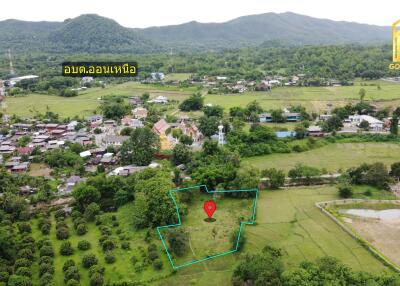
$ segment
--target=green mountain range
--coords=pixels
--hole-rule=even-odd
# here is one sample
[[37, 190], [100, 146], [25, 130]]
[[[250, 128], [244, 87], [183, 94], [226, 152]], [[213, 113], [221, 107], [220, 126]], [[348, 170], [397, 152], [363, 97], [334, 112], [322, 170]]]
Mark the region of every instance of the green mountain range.
[[178, 51], [205, 50], [236, 48], [269, 43], [276, 43], [296, 45], [347, 44], [351, 43], [370, 44], [385, 44], [390, 43], [390, 27], [386, 27], [314, 18], [288, 12], [279, 14], [275, 13], [267, 13], [240, 17], [224, 23], [207, 23], [191, 22], [178, 25], [145, 28], [143, 29], [123, 27], [113, 20], [93, 14], [87, 14], [60, 22], [33, 22], [14, 20], [0, 21], [0, 50], [11, 48], [18, 51], [43, 51], [65, 53], [150, 53], [166, 51], [172, 48]]

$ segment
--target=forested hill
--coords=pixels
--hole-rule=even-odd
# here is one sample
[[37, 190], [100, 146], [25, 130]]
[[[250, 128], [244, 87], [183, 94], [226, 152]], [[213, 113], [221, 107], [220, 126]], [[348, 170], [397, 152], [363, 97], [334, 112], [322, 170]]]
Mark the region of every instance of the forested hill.
[[308, 44], [337, 44], [360, 43], [369, 43], [373, 44], [382, 43], [389, 43], [391, 35], [390, 27], [385, 27], [339, 21], [335, 21], [324, 19], [319, 19], [288, 12], [279, 14], [275, 13], [269, 13], [239, 17], [230, 21], [222, 23], [207, 23], [191, 22], [179, 25], [158, 27], [152, 27], [140, 30], [141, 34], [151, 39], [166, 43], [172, 45], [180, 44], [196, 46], [201, 45], [208, 45], [211, 47], [235, 47], [252, 44], [259, 44], [266, 41], [270, 41], [279, 40], [285, 43], [301, 45]]
[[123, 27], [113, 20], [93, 14], [86, 14], [72, 19], [68, 19], [63, 22], [31, 22], [12, 20], [0, 21], [0, 49], [5, 49], [10, 47], [18, 51], [42, 51], [66, 53], [151, 53], [163, 50], [159, 45], [149, 40], [144, 38], [132, 29]]
[[391, 35], [390, 28], [349, 22], [341, 22], [323, 19], [319, 19], [292, 13], [267, 13], [263, 14], [240, 17], [224, 23], [205, 23], [191, 22], [179, 25], [135, 29], [123, 27], [113, 20], [92, 14], [87, 14], [60, 22], [30, 22], [14, 20], [0, 21], [0, 50], [11, 48], [18, 51], [46, 51], [74, 53], [150, 53], [164, 51], [173, 47], [176, 51], [207, 50], [230, 48], [237, 48], [264, 43], [281, 43], [295, 45], [346, 44], [351, 43], [374, 44], [389, 44]]

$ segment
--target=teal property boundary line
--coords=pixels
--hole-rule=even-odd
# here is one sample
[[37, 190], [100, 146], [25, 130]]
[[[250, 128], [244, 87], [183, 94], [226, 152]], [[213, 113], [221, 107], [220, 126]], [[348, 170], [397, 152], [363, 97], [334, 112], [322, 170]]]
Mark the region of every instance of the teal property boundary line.
[[[171, 265], [174, 270], [191, 265], [202, 262], [222, 256], [236, 252], [239, 248], [241, 235], [244, 225], [253, 225], [255, 221], [257, 201], [259, 193], [259, 189], [237, 190], [219, 190], [209, 191], [206, 185], [199, 185], [183, 188], [174, 189], [169, 191], [169, 195], [174, 203], [178, 220], [178, 224], [172, 224], [164, 226], [158, 226], [157, 231], [167, 255], [168, 258]], [[174, 227], [181, 226], [181, 219], [177, 202], [173, 194], [180, 191], [185, 191], [197, 188], [205, 188], [206, 192], [211, 194], [216, 193], [222, 193], [245, 192], [255, 192], [256, 195], [253, 201], [253, 209], [252, 216], [250, 221], [241, 221], [236, 243], [236, 245], [234, 249], [221, 253], [206, 257], [206, 258], [195, 260], [179, 265], [175, 265], [172, 258], [167, 246], [164, 238], [160, 230], [164, 228]]]

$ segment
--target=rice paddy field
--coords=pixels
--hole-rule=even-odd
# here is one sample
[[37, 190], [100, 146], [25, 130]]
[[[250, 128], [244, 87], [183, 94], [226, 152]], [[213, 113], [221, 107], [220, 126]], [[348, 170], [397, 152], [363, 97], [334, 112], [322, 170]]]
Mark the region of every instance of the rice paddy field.
[[389, 166], [393, 163], [400, 161], [400, 145], [393, 143], [383, 143], [370, 142], [366, 143], [339, 143], [331, 144], [315, 149], [299, 153], [273, 154], [242, 159], [243, 161], [260, 169], [265, 169], [272, 168], [281, 169], [287, 172], [297, 164], [302, 164], [325, 169], [329, 172], [334, 173], [340, 170], [345, 170], [351, 167], [358, 166], [363, 163], [382, 162]]
[[[380, 80], [363, 82], [357, 80], [353, 86], [330, 87], [278, 87], [269, 92], [247, 92], [240, 94], [212, 95], [206, 94], [206, 90], [202, 91], [205, 97], [205, 103], [217, 104], [223, 106], [227, 112], [231, 107], [238, 106], [244, 107], [251, 101], [257, 100], [265, 110], [287, 107], [291, 105], [302, 105], [310, 112], [324, 113], [327, 109], [327, 105], [342, 106], [350, 102], [356, 102], [360, 99], [358, 93], [361, 87], [366, 90], [365, 100], [372, 101], [379, 107], [395, 106], [400, 104], [400, 84]], [[143, 84], [135, 82], [127, 82], [122, 84], [114, 84], [101, 88], [92, 88], [79, 93], [77, 97], [65, 98], [56, 95], [38, 94], [30, 94], [18, 97], [7, 97], [0, 110], [5, 113], [28, 117], [38, 111], [43, 113], [48, 109], [54, 112], [59, 113], [61, 117], [86, 116], [94, 113], [100, 104], [100, 97], [110, 95], [131, 96], [140, 95], [148, 91], [152, 97], [162, 95], [172, 100], [181, 101], [199, 89], [195, 86], [185, 87], [150, 84]], [[189, 74], [170, 74], [165, 80], [180, 80], [188, 78]]]

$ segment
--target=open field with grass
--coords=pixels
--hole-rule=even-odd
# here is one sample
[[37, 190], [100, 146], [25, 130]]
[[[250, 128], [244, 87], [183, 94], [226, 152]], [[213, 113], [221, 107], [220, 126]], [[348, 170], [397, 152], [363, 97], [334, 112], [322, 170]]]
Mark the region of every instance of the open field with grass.
[[93, 88], [80, 92], [78, 96], [68, 98], [55, 95], [39, 94], [29, 94], [25, 96], [13, 97], [7, 97], [0, 110], [1, 111], [8, 114], [15, 114], [21, 116], [33, 116], [36, 112], [45, 113], [47, 109], [59, 114], [62, 118], [75, 116], [84, 117], [93, 114], [98, 108], [101, 102], [101, 97], [110, 95], [127, 97], [132, 96], [139, 96], [146, 92], [148, 92], [152, 98], [162, 95], [167, 97], [172, 100], [180, 100], [187, 97], [197, 90], [193, 87], [187, 88], [182, 88], [170, 86], [165, 86], [147, 85], [134, 82], [128, 82], [122, 84], [105, 86], [105, 88]]
[[304, 164], [322, 169], [323, 168], [330, 172], [336, 172], [340, 169], [344, 170], [365, 163], [382, 162], [389, 165], [400, 160], [400, 145], [392, 143], [381, 143], [369, 142], [367, 143], [339, 143], [331, 144], [315, 149], [299, 153], [274, 154], [243, 159], [243, 161], [261, 169], [274, 168], [281, 169], [287, 172], [297, 164]]
[[[228, 255], [179, 269], [174, 275], [155, 230], [151, 231], [153, 235], [152, 243], [156, 243], [158, 253], [163, 263], [163, 269], [155, 271], [151, 264], [138, 273], [130, 260], [133, 255], [137, 257], [141, 264], [144, 260], [143, 253], [147, 253], [148, 244], [144, 241], [145, 231], [135, 231], [132, 225], [132, 204], [125, 205], [115, 213], [119, 226], [111, 227], [113, 236], [117, 242], [117, 248], [113, 251], [116, 257], [116, 263], [107, 265], [104, 261], [104, 254], [98, 241], [101, 236], [99, 228], [93, 223], [88, 223], [89, 232], [82, 236], [78, 236], [74, 230], [71, 218], [67, 218], [71, 236], [68, 240], [76, 250], [72, 256], [60, 256], [59, 251], [61, 241], [55, 238], [55, 221], [52, 217], [52, 228], [49, 236], [52, 242], [55, 253], [54, 267], [55, 265], [54, 285], [63, 285], [63, 274], [62, 267], [65, 260], [72, 258], [78, 265], [81, 277], [81, 285], [89, 285], [88, 270], [82, 267], [81, 261], [84, 253], [95, 253], [99, 260], [99, 264], [106, 267], [105, 281], [109, 282], [125, 280], [139, 281], [159, 277], [152, 285], [207, 285], [211, 283], [221, 285], [230, 285], [232, 272], [241, 255], [245, 252], [259, 252], [266, 244], [282, 248], [285, 254], [283, 259], [284, 263], [289, 269], [297, 266], [303, 260], [313, 260], [325, 255], [337, 257], [356, 270], [362, 270], [372, 272], [379, 272], [387, 269], [375, 258], [331, 220], [323, 214], [314, 206], [315, 202], [337, 199], [337, 191], [335, 187], [327, 186], [323, 187], [307, 187], [287, 189], [275, 191], [261, 191], [257, 206], [256, 225], [244, 226], [245, 243], [243, 252]], [[229, 207], [225, 208], [225, 204], [231, 204], [233, 199], [222, 200], [215, 214], [215, 218], [231, 218], [233, 214], [240, 214]], [[201, 210], [192, 211], [189, 217], [194, 219], [188, 224], [193, 231], [202, 231], [203, 224], [199, 227], [192, 225], [193, 221], [203, 221], [205, 214], [200, 214]], [[214, 241], [206, 241], [203, 232], [201, 237], [192, 237], [193, 248], [196, 252]], [[118, 228], [130, 243], [131, 250], [122, 250], [120, 246], [121, 241], [117, 232]], [[91, 249], [84, 251], [78, 250], [76, 246], [78, 242], [85, 239], [91, 242]], [[37, 228], [37, 219], [32, 222], [33, 236], [36, 240], [44, 237]], [[234, 203], [235, 208], [247, 208], [240, 205], [240, 199]], [[33, 267], [34, 273], [38, 272], [38, 266], [36, 261]], [[36, 273], [32, 281], [37, 282], [39, 278]], [[218, 229], [216, 237], [224, 233]], [[227, 226], [221, 226], [224, 230]], [[194, 204], [198, 205], [195, 199]]]
[[[220, 254], [235, 249], [234, 245], [235, 241], [232, 240], [234, 235], [239, 229], [240, 225], [240, 221], [250, 221], [253, 213], [253, 198], [246, 199], [244, 198], [233, 198], [210, 194], [200, 193], [198, 189], [191, 189], [183, 192], [190, 192], [193, 197], [188, 207], [189, 212], [187, 216], [183, 218], [181, 226], [165, 228], [160, 231], [166, 240], [169, 233], [178, 229], [188, 233], [190, 250], [184, 255], [180, 257], [174, 256], [173, 261], [176, 266], [184, 264], [194, 260], [204, 259], [209, 256]], [[209, 221], [207, 216], [203, 209], [203, 202], [214, 199], [217, 205], [217, 209], [212, 217], [216, 221]], [[178, 192], [177, 195], [182, 192]]]
[[[304, 260], [312, 260], [325, 255], [336, 257], [356, 270], [375, 272], [383, 271], [385, 267], [375, 258], [337, 225], [315, 207], [314, 202], [337, 199], [337, 192], [336, 187], [312, 187], [296, 188], [269, 192], [261, 191], [257, 206], [256, 226], [246, 226], [244, 232], [246, 239], [244, 251], [258, 252], [267, 244], [282, 248], [285, 253], [283, 259], [285, 265], [289, 268], [295, 267]], [[157, 285], [207, 285], [211, 282], [220, 285], [230, 285], [230, 280], [233, 268], [241, 254], [232, 254], [178, 270], [177, 274]]]
[[[372, 101], [379, 107], [391, 107], [400, 104], [400, 84], [383, 81], [367, 81], [368, 86], [361, 86], [361, 81], [356, 81], [354, 86], [330, 87], [275, 87], [272, 92], [246, 92], [242, 94], [214, 95], [205, 94], [205, 103], [217, 104], [223, 106], [227, 112], [231, 107], [238, 106], [244, 107], [251, 101], [257, 100], [265, 110], [281, 108], [293, 105], [303, 105], [309, 112], [324, 113], [327, 109], [327, 104], [333, 104], [333, 107], [342, 106], [350, 102], [354, 103], [359, 101], [358, 90], [363, 87], [367, 92], [365, 100]], [[197, 87], [182, 88], [178, 86], [168, 86], [156, 84], [143, 84], [136, 82], [126, 82], [128, 83], [108, 85], [104, 88], [93, 88], [80, 92], [77, 97], [65, 98], [56, 95], [38, 94], [31, 94], [19, 97], [7, 97], [5, 102], [1, 108], [2, 112], [22, 116], [31, 116], [37, 111], [43, 113], [48, 108], [54, 112], [59, 113], [61, 117], [86, 116], [92, 114], [100, 104], [99, 98], [109, 95], [130, 96], [141, 95], [145, 92], [149, 92], [152, 98], [161, 95], [165, 96], [171, 100], [181, 101], [198, 90]], [[189, 76], [188, 74], [172, 74], [170, 79], [183, 79]], [[380, 91], [377, 87], [378, 83], [381, 87]]]

